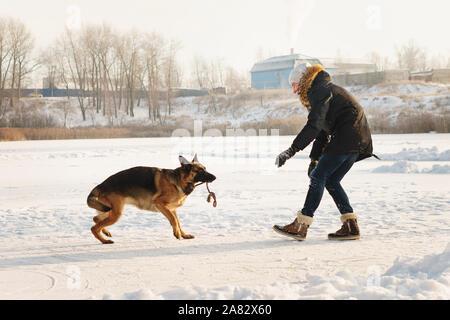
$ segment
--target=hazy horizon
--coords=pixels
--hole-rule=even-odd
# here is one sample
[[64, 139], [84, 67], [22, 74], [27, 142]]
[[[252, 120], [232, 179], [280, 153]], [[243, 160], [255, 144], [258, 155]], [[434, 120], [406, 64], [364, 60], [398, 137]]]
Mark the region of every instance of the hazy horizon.
[[450, 45], [445, 35], [450, 29], [450, 23], [447, 16], [450, 9], [450, 2], [434, 0], [426, 1], [350, 0], [341, 2], [333, 1], [295, 0], [272, 1], [268, 0], [222, 1], [201, 0], [191, 1], [172, 0], [160, 1], [144, 1], [130, 0], [126, 2], [99, 0], [94, 1], [78, 0], [43, 0], [34, 2], [19, 0], [12, 2], [0, 0], [0, 16], [18, 18], [30, 29], [35, 38], [35, 48], [40, 49], [45, 48], [63, 32], [66, 25], [78, 17], [82, 24], [100, 24], [106, 22], [119, 31], [134, 29], [147, 32], [158, 32], [166, 37], [181, 41], [182, 47], [179, 57], [181, 63], [187, 67], [195, 54], [210, 59], [220, 58], [239, 71], [249, 71], [257, 56], [258, 51], [263, 51], [265, 55], [277, 55], [288, 54], [291, 47], [295, 52], [322, 58], [340, 56], [347, 58], [362, 58], [371, 51], [393, 58], [396, 46], [402, 45], [412, 39], [419, 45], [425, 48], [430, 55], [450, 56]]

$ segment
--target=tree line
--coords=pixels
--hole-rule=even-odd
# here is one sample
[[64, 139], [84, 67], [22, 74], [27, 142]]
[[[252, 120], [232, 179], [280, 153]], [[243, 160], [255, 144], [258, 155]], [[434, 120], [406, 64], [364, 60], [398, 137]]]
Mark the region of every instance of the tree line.
[[439, 54], [430, 54], [427, 49], [418, 44], [415, 40], [411, 39], [401, 45], [395, 46], [395, 53], [394, 57], [383, 56], [376, 51], [372, 51], [365, 56], [371, 62], [377, 65], [377, 69], [380, 71], [398, 68], [399, 69], [408, 70], [411, 72], [419, 72], [426, 71], [433, 69], [450, 68], [450, 57]]
[[140, 91], [145, 92], [148, 103], [148, 115], [152, 120], [161, 119], [161, 107], [158, 93], [161, 86], [167, 88], [167, 105], [171, 104], [170, 90], [180, 84], [180, 70], [176, 61], [176, 54], [180, 47], [173, 40], [168, 43], [158, 34], [141, 34], [135, 31], [118, 34], [108, 25], [95, 26], [90, 25], [76, 31], [67, 29], [41, 56], [41, 64], [45, 68], [50, 89], [61, 84], [67, 90], [72, 87], [78, 92], [77, 99], [83, 120], [86, 120], [86, 108], [90, 106], [94, 107], [97, 113], [109, 114], [117, 118], [119, 110], [123, 109], [127, 115], [133, 117], [135, 104], [142, 98], [136, 93]]
[[[142, 99], [147, 102], [149, 119], [162, 122], [173, 110], [173, 89], [180, 86], [183, 81], [183, 71], [177, 59], [182, 47], [179, 41], [164, 38], [161, 34], [135, 31], [117, 32], [109, 24], [95, 25], [87, 25], [79, 29], [67, 29], [50, 45], [44, 50], [34, 55], [34, 37], [21, 21], [9, 18], [0, 18], [0, 118], [21, 99], [20, 94], [25, 77], [38, 68], [45, 73], [48, 89], [64, 88], [69, 98], [69, 89], [76, 93], [76, 99], [83, 121], [87, 120], [87, 109], [92, 108], [97, 113], [116, 118], [120, 109], [129, 116], [134, 117], [134, 107], [140, 105]], [[198, 56], [193, 59], [193, 67], [196, 71], [190, 85], [206, 89], [212, 93], [214, 88], [227, 86], [233, 90], [244, 89], [247, 85], [247, 79], [236, 71], [219, 60], [210, 62]]]
[[14, 108], [18, 100], [20, 100], [21, 89], [27, 76], [36, 69], [39, 63], [32, 58], [32, 51], [34, 47], [34, 39], [32, 35], [25, 25], [19, 21], [11, 18], [0, 18], [0, 119], [4, 116], [8, 108]]

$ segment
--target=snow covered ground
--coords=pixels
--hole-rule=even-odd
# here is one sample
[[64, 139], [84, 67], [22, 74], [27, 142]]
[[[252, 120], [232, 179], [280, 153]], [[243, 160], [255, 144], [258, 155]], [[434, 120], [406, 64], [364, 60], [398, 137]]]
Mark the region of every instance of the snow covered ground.
[[[293, 137], [217, 137], [5, 142], [0, 143], [0, 299], [318, 299], [450, 299], [450, 180], [450, 134], [422, 134], [418, 135], [374, 135], [375, 153], [385, 160], [369, 159], [356, 164], [343, 182], [359, 220], [362, 236], [359, 241], [335, 242], [327, 240], [327, 234], [340, 228], [339, 215], [330, 196], [325, 194], [305, 243], [282, 237], [271, 230], [272, 224], [289, 224], [302, 205], [308, 185], [307, 171], [309, 149], [301, 152], [280, 169], [276, 169], [274, 163], [276, 155], [290, 145]], [[94, 211], [85, 204], [87, 195], [93, 187], [115, 172], [132, 166], [143, 165], [175, 168], [178, 154], [192, 157], [198, 151], [199, 160], [219, 178], [209, 187], [217, 194], [218, 208], [206, 202], [207, 193], [203, 185], [196, 190], [178, 211], [183, 230], [196, 236], [193, 240], [176, 240], [166, 219], [159, 213], [145, 212], [127, 206], [119, 222], [109, 228], [115, 241], [114, 245], [102, 245], [90, 233]]]

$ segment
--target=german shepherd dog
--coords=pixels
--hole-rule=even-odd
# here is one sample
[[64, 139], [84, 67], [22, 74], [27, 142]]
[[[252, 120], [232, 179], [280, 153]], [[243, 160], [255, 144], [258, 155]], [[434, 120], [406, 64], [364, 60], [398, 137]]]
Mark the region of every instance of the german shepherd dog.
[[153, 167], [136, 167], [116, 173], [94, 188], [87, 198], [87, 206], [97, 210], [98, 215], [93, 218], [95, 224], [91, 229], [94, 236], [104, 244], [112, 244], [113, 240], [106, 240], [101, 233], [111, 238], [111, 233], [105, 228], [119, 221], [125, 204], [131, 204], [142, 210], [161, 212], [169, 221], [173, 229], [174, 236], [178, 239], [191, 239], [195, 236], [183, 232], [176, 212], [177, 208], [183, 205], [186, 198], [196, 188], [196, 183], [212, 182], [217, 178], [208, 172], [204, 166], [198, 162], [197, 154], [191, 162], [180, 155], [179, 159], [181, 166], [175, 169], [164, 169]]

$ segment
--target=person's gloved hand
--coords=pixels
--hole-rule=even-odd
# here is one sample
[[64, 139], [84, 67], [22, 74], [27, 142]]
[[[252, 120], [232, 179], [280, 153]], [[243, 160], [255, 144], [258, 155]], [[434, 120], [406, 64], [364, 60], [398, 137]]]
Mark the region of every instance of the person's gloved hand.
[[276, 161], [275, 163], [278, 168], [284, 165], [287, 160], [294, 156], [297, 152], [297, 150], [296, 150], [291, 146], [290, 148], [284, 151], [277, 156]]
[[308, 176], [310, 177], [312, 171], [314, 170], [318, 163], [318, 160], [314, 160], [312, 159], [309, 166], [308, 171]]

